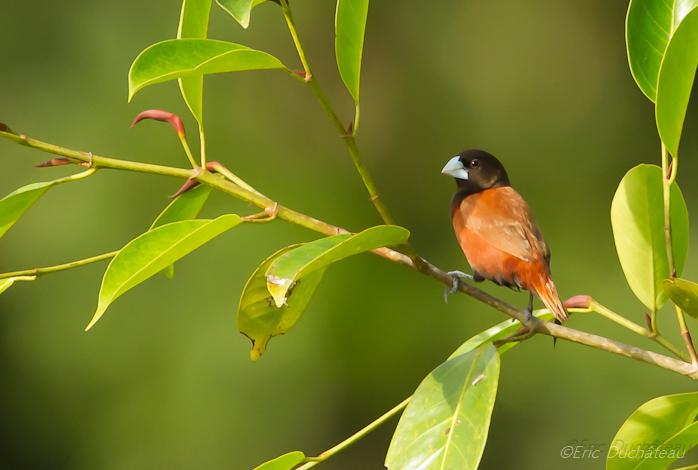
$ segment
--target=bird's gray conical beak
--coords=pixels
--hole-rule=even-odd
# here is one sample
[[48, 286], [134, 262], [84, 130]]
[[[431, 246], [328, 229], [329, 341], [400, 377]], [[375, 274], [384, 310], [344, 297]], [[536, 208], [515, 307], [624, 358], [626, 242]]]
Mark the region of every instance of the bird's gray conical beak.
[[451, 159], [447, 163], [442, 170], [441, 173], [452, 176], [459, 179], [467, 180], [470, 177], [467, 170], [462, 163], [459, 158], [459, 156], [456, 156]]

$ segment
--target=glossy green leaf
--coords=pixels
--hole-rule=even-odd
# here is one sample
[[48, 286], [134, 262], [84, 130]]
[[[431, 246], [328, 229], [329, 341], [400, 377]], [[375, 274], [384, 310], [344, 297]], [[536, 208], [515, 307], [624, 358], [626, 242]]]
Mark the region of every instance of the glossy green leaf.
[[0, 279], [0, 294], [1, 294], [12, 286], [15, 281], [15, 278], [6, 278], [4, 279]]
[[99, 319], [110, 304], [119, 296], [227, 230], [241, 223], [240, 216], [228, 214], [213, 220], [189, 220], [167, 224], [147, 232], [128, 243], [111, 261], [104, 276], [100, 291], [97, 311], [85, 330], [89, 330]]
[[267, 462], [255, 468], [254, 470], [290, 470], [305, 460], [305, 455], [299, 451], [288, 453]]
[[320, 269], [340, 260], [356, 254], [382, 247], [403, 244], [409, 236], [409, 231], [402, 227], [390, 225], [372, 227], [355, 235], [347, 234], [342, 234], [324, 238], [308, 243], [278, 257], [266, 271], [268, 289], [275, 301], [277, 307], [283, 306], [290, 286], [299, 279], [315, 270]]
[[28, 276], [19, 276], [1, 279], [0, 280], [0, 294], [1, 294], [11, 287], [16, 281], [31, 281], [36, 280], [37, 276], [33, 275]]
[[[611, 208], [611, 220], [616, 247], [620, 262], [629, 285], [639, 300], [652, 311], [656, 311], [668, 300], [662, 286], [662, 280], [670, 277], [665, 241], [662, 178], [662, 171], [658, 166], [644, 164], [631, 169], [623, 178], [614, 196]], [[681, 274], [685, 263], [688, 246], [688, 214], [684, 199], [678, 186], [674, 183], [671, 188], [670, 196], [673, 251], [677, 275]]]
[[281, 308], [277, 308], [267, 288], [266, 272], [270, 265], [280, 256], [302, 245], [292, 245], [278, 251], [264, 261], [254, 272], [247, 282], [243, 291], [238, 308], [237, 321], [239, 331], [252, 341], [251, 359], [256, 361], [265, 351], [268, 343], [273, 336], [284, 334], [290, 330], [297, 322], [307, 306], [323, 276], [325, 269], [318, 269], [299, 279], [289, 292], [286, 302]]
[[490, 343], [479, 348], [447, 360], [428, 375], [418, 387], [399, 422], [388, 451], [385, 464], [389, 470], [442, 470], [447, 469], [474, 470], [478, 467], [486, 442], [497, 389], [500, 364], [497, 349]]
[[[470, 338], [457, 349], [449, 358], [453, 358], [471, 351], [485, 344], [500, 340], [517, 331], [521, 326], [519, 321], [506, 320]], [[551, 321], [554, 317], [551, 313], [545, 310], [538, 310], [533, 313], [538, 318], [547, 321]], [[517, 342], [509, 342], [497, 348], [500, 355], [520, 343]]]
[[207, 39], [173, 39], [154, 44], [143, 51], [135, 60], [129, 72], [129, 101], [138, 90], [150, 85], [180, 78], [193, 77], [208, 74], [239, 71], [284, 68], [283, 64], [276, 58], [264, 52], [251, 49], [245, 46], [226, 42]]
[[698, 65], [698, 9], [693, 9], [681, 22], [670, 40], [661, 66], [657, 88], [656, 115], [656, 121], [660, 136], [670, 153], [675, 156], [677, 155], [686, 112]]
[[360, 72], [369, 0], [338, 0], [337, 5], [335, 23], [336, 32], [335, 43], [336, 56], [340, 75], [350, 93], [357, 103], [359, 99]]
[[665, 292], [672, 301], [677, 306], [691, 317], [698, 321], [698, 284], [683, 279], [677, 278], [672, 280], [666, 278], [663, 282], [663, 287]]
[[34, 183], [18, 189], [1, 200], [0, 201], [0, 237], [2, 237], [27, 210], [49, 189], [56, 183], [52, 182], [43, 182], [41, 183]]
[[211, 6], [212, 0], [184, 0], [182, 6], [177, 36], [178, 39], [187, 38], [206, 38], [207, 34]]
[[172, 264], [162, 269], [160, 272], [169, 279], [173, 279], [174, 275], [174, 264]]
[[251, 11], [254, 7], [262, 3], [267, 0], [217, 0], [217, 3], [225, 10], [245, 29], [249, 26]]
[[621, 427], [612, 441], [607, 460], [607, 470], [654, 470], [665, 469], [675, 460], [681, 457], [691, 448], [698, 444], [698, 425], [694, 421], [698, 412], [698, 392], [659, 397], [649, 401], [638, 408]]
[[626, 40], [629, 63], [632, 74], [640, 89], [652, 102], [656, 101], [660, 69], [670, 38], [685, 16], [698, 4], [698, 0], [632, 0], [629, 6], [626, 22]]
[[[205, 39], [207, 35], [211, 5], [212, 0], [184, 0], [183, 2], [177, 36], [178, 39], [197, 38]], [[179, 78], [178, 80], [181, 92], [188, 107], [201, 126], [203, 122], [203, 76], [193, 76], [195, 77]]]
[[[155, 220], [149, 230], [153, 229], [166, 224], [196, 218], [207, 199], [212, 189], [209, 185], [199, 185], [175, 198]], [[165, 276], [171, 279], [174, 275], [174, 265], [170, 265], [161, 271]]]
[[212, 188], [207, 185], [199, 185], [175, 198], [154, 221], [149, 230], [152, 230], [163, 225], [167, 224], [196, 218], [211, 192]]

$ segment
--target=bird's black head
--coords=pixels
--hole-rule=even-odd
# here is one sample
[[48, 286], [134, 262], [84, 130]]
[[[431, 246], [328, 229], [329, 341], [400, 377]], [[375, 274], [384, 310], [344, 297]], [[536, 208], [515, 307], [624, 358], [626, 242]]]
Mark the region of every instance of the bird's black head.
[[510, 186], [509, 178], [503, 166], [496, 157], [487, 152], [481, 150], [471, 149], [462, 152], [450, 160], [442, 170], [443, 174], [453, 176], [456, 180], [458, 187], [458, 193], [466, 194], [474, 194], [488, 189], [500, 187]]

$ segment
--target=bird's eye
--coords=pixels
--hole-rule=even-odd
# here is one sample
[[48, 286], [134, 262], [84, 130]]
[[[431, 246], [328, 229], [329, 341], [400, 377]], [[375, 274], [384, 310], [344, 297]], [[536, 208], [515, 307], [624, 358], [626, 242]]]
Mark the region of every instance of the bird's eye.
[[473, 159], [470, 164], [471, 167], [474, 168], [478, 167], [479, 165], [479, 160], [477, 159]]

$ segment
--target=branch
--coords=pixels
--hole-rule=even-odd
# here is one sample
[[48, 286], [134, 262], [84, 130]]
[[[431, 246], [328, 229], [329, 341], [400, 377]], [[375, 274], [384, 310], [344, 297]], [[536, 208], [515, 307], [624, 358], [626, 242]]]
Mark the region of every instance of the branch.
[[305, 458], [309, 462], [297, 469], [298, 470], [305, 470], [311, 468], [319, 463], [324, 461], [331, 457], [340, 451], [355, 443], [357, 441], [383, 424], [407, 406], [412, 397], [410, 396], [402, 402], [368, 425], [361, 430], [335, 446], [325, 451], [316, 458]]
[[73, 262], [50, 267], [29, 269], [30, 270], [17, 271], [0, 274], [0, 279], [22, 276], [32, 276], [39, 277], [46, 274], [62, 271], [90, 264], [112, 258], [118, 254], [118, 250], [113, 252], [107, 253], [93, 257]]
[[[124, 170], [190, 179], [213, 187], [269, 211], [275, 210], [279, 218], [329, 236], [342, 233], [351, 233], [346, 230], [311, 217], [280, 205], [268, 198], [244, 189], [233, 183], [202, 169], [191, 170], [113, 159], [68, 149], [7, 132], [0, 131], [0, 136], [22, 145], [69, 158], [78, 162], [92, 163], [93, 167]], [[459, 286], [459, 291], [520, 321], [528, 330], [596, 348], [668, 369], [698, 380], [698, 368], [691, 364], [636, 347], [584, 332], [542, 321], [511, 305], [469, 284], [462, 282]], [[452, 276], [420, 258], [418, 263], [408, 256], [388, 248], [380, 248], [372, 251], [377, 255], [411, 268], [448, 286], [452, 286]]]
[[675, 181], [678, 164], [678, 158], [672, 155], [671, 163], [668, 162], [668, 153], [666, 147], [662, 141], [661, 147], [662, 163], [662, 174], [664, 209], [664, 222], [665, 242], [671, 280], [676, 277], [676, 271], [673, 253], [671, 220], [670, 199], [671, 184]]
[[[671, 279], [675, 279], [677, 274], [674, 257], [672, 238], [671, 213], [671, 187], [676, 178], [678, 166], [678, 158], [674, 155], [671, 156], [671, 162], [669, 162], [667, 148], [662, 141], [661, 148], [662, 172], [663, 200], [664, 204], [664, 227], [666, 250], [670, 276]], [[681, 334], [691, 359], [692, 365], [698, 366], [698, 357], [692, 341], [690, 333], [686, 325], [684, 314], [680, 308], [676, 305], [676, 312]], [[656, 323], [653, 323], [654, 331], [657, 332]]]
[[602, 305], [590, 297], [588, 307], [589, 311], [593, 311], [618, 324], [640, 335], [652, 340], [661, 345], [681, 359], [687, 362], [692, 361], [689, 356], [681, 351], [669, 341], [658, 333], [653, 333], [649, 330], [631, 321]]

